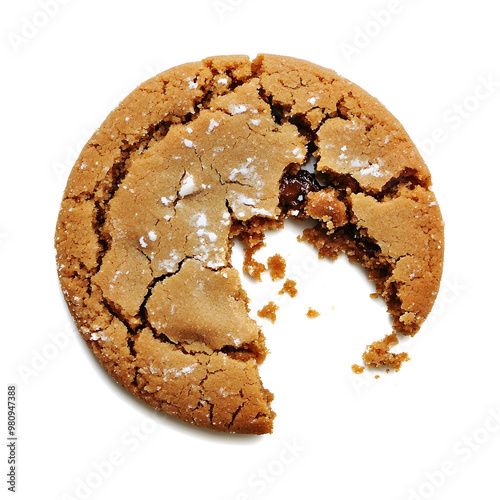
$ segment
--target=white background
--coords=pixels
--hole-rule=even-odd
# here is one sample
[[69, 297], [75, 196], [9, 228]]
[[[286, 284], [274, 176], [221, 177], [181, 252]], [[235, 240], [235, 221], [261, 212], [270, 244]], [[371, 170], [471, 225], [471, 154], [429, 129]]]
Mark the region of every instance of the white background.
[[[7, 384], [18, 385], [18, 499], [58, 499], [161, 498], [223, 500], [301, 498], [394, 500], [500, 498], [500, 422], [498, 298], [498, 215], [500, 86], [498, 8], [491, 0], [460, 2], [452, 0], [303, 1], [239, 0], [203, 1], [47, 0], [45, 15], [41, 0], [2, 2], [1, 27], [1, 129], [0, 234], [2, 358], [2, 401], [6, 400]], [[258, 257], [263, 260], [277, 245], [299, 283], [300, 297], [282, 301], [276, 325], [261, 319], [271, 352], [261, 370], [265, 385], [275, 393], [275, 433], [270, 436], [226, 436], [194, 428], [153, 412], [116, 385], [95, 360], [75, 330], [59, 290], [54, 261], [53, 236], [58, 209], [68, 172], [83, 144], [109, 111], [139, 83], [166, 68], [212, 55], [266, 52], [300, 57], [334, 69], [379, 98], [402, 123], [420, 147], [429, 166], [446, 224], [446, 259], [442, 287], [433, 314], [417, 336], [401, 344], [413, 359], [396, 374], [353, 374], [349, 365], [360, 362], [364, 346], [391, 331], [383, 303], [368, 297], [373, 288], [362, 271], [344, 261], [317, 263], [314, 250], [295, 241], [296, 227], [271, 237], [269, 245]], [[280, 285], [267, 280], [258, 286], [245, 281], [255, 308], [273, 297]], [[2, 495], [6, 491], [7, 447], [1, 446]], [[323, 314], [313, 321], [304, 315], [311, 304]]]

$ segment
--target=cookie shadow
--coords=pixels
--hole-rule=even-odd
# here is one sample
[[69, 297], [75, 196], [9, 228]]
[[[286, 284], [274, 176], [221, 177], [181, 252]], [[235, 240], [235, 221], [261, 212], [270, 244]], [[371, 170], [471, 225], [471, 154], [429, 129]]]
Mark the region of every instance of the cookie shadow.
[[112, 392], [116, 393], [139, 413], [146, 416], [165, 428], [169, 428], [173, 431], [211, 441], [221, 442], [240, 445], [245, 444], [251, 445], [264, 437], [259, 435], [224, 432], [204, 428], [179, 420], [174, 417], [164, 413], [151, 407], [146, 403], [139, 399], [114, 380], [94, 355], [80, 334], [76, 330], [76, 335], [77, 341], [88, 360], [95, 368], [103, 382]]

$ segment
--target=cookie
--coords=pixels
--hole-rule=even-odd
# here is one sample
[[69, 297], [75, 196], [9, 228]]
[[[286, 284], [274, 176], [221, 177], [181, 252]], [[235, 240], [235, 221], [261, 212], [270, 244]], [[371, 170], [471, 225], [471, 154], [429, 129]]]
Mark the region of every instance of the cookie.
[[[394, 319], [394, 332], [414, 335], [430, 311], [439, 288], [443, 259], [443, 224], [427, 167], [402, 126], [379, 102], [357, 86], [332, 71], [298, 59], [262, 54], [252, 61], [246, 56], [215, 57], [169, 69], [139, 86], [108, 117], [85, 146], [70, 175], [59, 215], [55, 238], [59, 278], [67, 304], [87, 344], [115, 380], [152, 407], [192, 424], [220, 431], [261, 434], [272, 432], [272, 395], [262, 384], [257, 369], [267, 354], [262, 330], [249, 315], [248, 300], [237, 272], [231, 265], [232, 238], [240, 237], [250, 249], [261, 246], [265, 230], [281, 228], [286, 218], [313, 219], [317, 225], [304, 231], [302, 238], [318, 248], [320, 257], [335, 258], [341, 251], [366, 268]], [[308, 161], [315, 163], [314, 172], [302, 168]]]

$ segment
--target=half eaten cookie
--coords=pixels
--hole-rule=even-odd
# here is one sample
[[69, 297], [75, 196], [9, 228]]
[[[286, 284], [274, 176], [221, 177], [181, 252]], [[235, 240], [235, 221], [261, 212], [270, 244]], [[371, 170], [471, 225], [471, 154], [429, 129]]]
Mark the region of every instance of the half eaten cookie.
[[[248, 315], [248, 298], [231, 263], [232, 238], [239, 236], [250, 245], [259, 244], [266, 229], [282, 227], [285, 218], [316, 219], [316, 226], [305, 231], [302, 238], [319, 248], [319, 255], [335, 258], [341, 251], [366, 268], [393, 317], [395, 332], [413, 336], [430, 311], [438, 291], [443, 261], [443, 224], [426, 165], [402, 126], [376, 99], [332, 71], [298, 59], [261, 54], [253, 61], [245, 56], [215, 57], [169, 69], [139, 86], [108, 117], [86, 145], [70, 174], [61, 207], [55, 236], [59, 277], [66, 301], [84, 339], [113, 379], [151, 406], [187, 422], [219, 431], [260, 434], [272, 432], [272, 394], [262, 386], [257, 366], [267, 354], [261, 327]], [[301, 168], [312, 159], [316, 164], [314, 174]]]

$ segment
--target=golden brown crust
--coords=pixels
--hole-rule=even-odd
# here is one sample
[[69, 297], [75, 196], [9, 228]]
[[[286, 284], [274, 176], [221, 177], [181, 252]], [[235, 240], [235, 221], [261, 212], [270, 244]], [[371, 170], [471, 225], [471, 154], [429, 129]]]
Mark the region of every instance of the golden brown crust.
[[[263, 334], [248, 314], [247, 298], [231, 262], [231, 238], [238, 234], [250, 247], [244, 266], [257, 277], [267, 268], [253, 259], [253, 252], [261, 246], [264, 229], [283, 226], [284, 217], [315, 218], [319, 225], [303, 235], [330, 258], [343, 251], [366, 267], [394, 317], [396, 331], [414, 334], [430, 311], [439, 286], [443, 256], [443, 226], [425, 164], [400, 124], [376, 99], [332, 71], [298, 59], [261, 54], [252, 62], [247, 56], [220, 56], [170, 69], [140, 85], [109, 116], [85, 146], [70, 175], [61, 206], [56, 233], [58, 273], [66, 301], [84, 339], [106, 369], [123, 386], [150, 405], [187, 422], [222, 431], [265, 434], [272, 431], [271, 395], [261, 384], [256, 365], [266, 356]], [[284, 207], [280, 189], [284, 174], [297, 181], [287, 195], [298, 189], [296, 199], [288, 200], [295, 208]], [[310, 175], [295, 176], [312, 154], [316, 159], [321, 185]]]

